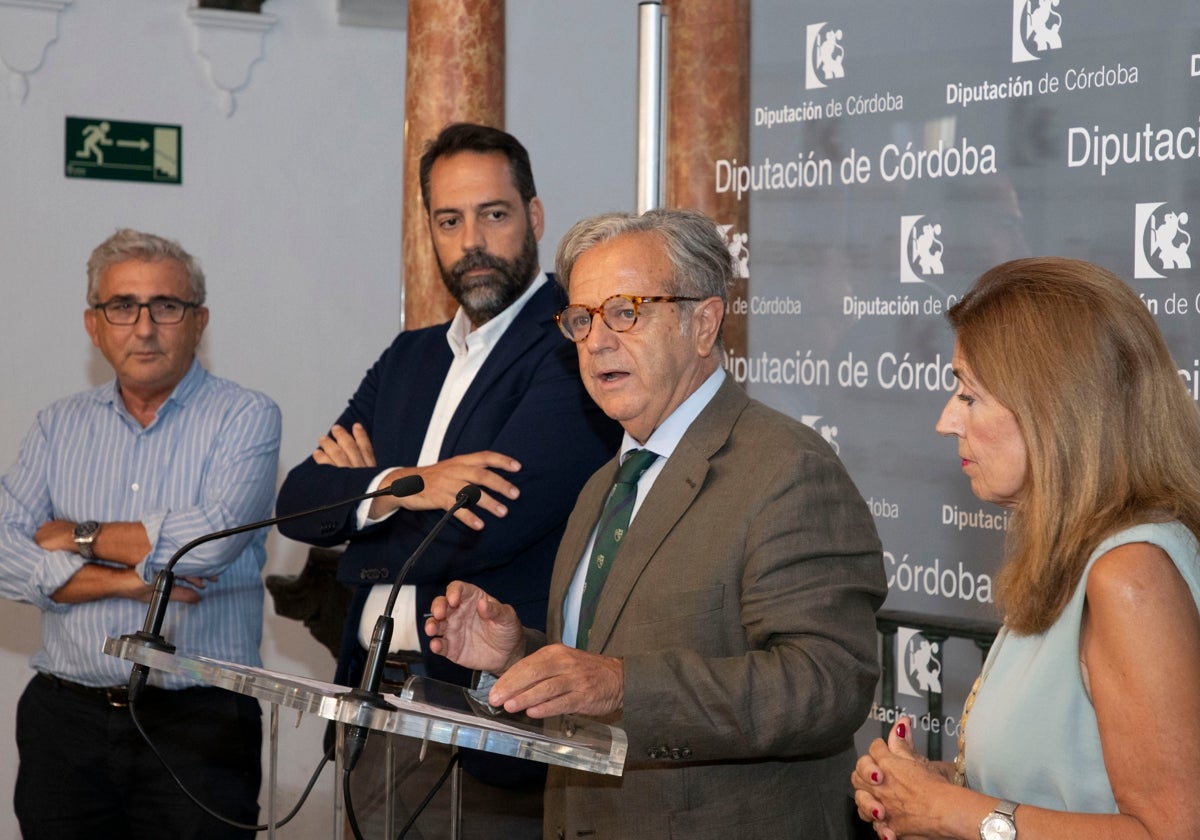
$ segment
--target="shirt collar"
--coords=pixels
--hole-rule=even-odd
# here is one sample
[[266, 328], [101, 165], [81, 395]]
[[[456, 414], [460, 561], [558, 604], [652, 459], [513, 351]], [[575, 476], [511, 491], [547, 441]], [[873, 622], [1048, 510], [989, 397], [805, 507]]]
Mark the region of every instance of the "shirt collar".
[[654, 430], [643, 446], [627, 432], [624, 434], [620, 448], [621, 462], [625, 458], [629, 451], [643, 447], [657, 454], [665, 461], [671, 456], [687, 430], [716, 394], [726, 375], [723, 368], [719, 367]]
[[[185, 405], [192, 395], [197, 391], [207, 374], [198, 358], [194, 357], [187, 372], [156, 412], [156, 418], [162, 415], [163, 410], [168, 404], [175, 403]], [[118, 380], [115, 378], [108, 383], [97, 388], [95, 392], [97, 401], [107, 404], [111, 404], [124, 414], [129, 414], [120, 395]]]

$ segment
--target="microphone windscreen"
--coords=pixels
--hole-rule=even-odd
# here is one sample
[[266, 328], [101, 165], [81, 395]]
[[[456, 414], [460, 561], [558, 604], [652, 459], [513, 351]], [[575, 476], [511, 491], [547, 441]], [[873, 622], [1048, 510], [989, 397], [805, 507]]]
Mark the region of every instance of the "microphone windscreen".
[[459, 507], [477, 504], [480, 499], [482, 492], [480, 487], [474, 484], [468, 484], [461, 489], [456, 497], [456, 503]]
[[424, 488], [424, 482], [420, 475], [413, 474], [398, 479], [392, 482], [387, 489], [392, 496], [397, 497], [404, 497], [421, 492]]

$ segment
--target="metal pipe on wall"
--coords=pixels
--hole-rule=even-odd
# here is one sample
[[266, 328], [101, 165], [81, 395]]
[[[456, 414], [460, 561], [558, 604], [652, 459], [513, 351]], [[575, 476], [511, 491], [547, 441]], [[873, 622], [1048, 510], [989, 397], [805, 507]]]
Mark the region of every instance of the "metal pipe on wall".
[[655, 0], [638, 4], [638, 65], [637, 86], [638, 113], [637, 126], [638, 144], [636, 209], [638, 213], [661, 206], [663, 201], [664, 121], [665, 83], [664, 62], [666, 30], [661, 2]]

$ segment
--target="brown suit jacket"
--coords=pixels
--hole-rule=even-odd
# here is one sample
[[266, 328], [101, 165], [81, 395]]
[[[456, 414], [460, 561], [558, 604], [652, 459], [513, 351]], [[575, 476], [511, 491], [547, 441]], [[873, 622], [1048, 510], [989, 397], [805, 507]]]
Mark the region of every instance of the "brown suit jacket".
[[[630, 745], [624, 776], [616, 778], [550, 767], [546, 799], [546, 837], [628, 840], [635, 838], [802, 838], [838, 840], [848, 837], [854, 733], [866, 717], [878, 675], [874, 612], [887, 594], [880, 544], [868, 507], [830, 447], [810, 428], [751, 399], [728, 378], [670, 456], [627, 532], [599, 600], [588, 650], [625, 660], [624, 710], [610, 722], [625, 728]], [[550, 593], [548, 639], [561, 640], [563, 600], [615, 475], [616, 459], [599, 470], [582, 490], [557, 555]]]

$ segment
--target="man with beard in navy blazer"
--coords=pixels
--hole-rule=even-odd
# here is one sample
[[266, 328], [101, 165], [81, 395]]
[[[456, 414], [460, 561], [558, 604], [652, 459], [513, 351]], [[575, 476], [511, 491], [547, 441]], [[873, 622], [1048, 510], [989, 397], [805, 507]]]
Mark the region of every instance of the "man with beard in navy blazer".
[[[429, 652], [422, 619], [449, 581], [462, 578], [503, 596], [531, 626], [544, 627], [551, 570], [568, 515], [587, 476], [615, 453], [621, 430], [601, 413], [581, 385], [575, 351], [560, 335], [553, 315], [565, 302], [560, 289], [539, 269], [537, 243], [543, 232], [543, 207], [536, 194], [527, 151], [512, 135], [483, 125], [450, 124], [428, 145], [420, 163], [420, 184], [442, 279], [460, 306], [450, 323], [401, 333], [365, 376], [348, 405], [308, 459], [290, 471], [279, 493], [277, 513], [290, 513], [374, 490], [406, 475], [421, 475], [425, 490], [407, 498], [383, 497], [279, 526], [291, 538], [324, 547], [348, 543], [337, 577], [354, 589], [335, 680], [341, 684], [358, 685], [371, 632], [401, 566], [468, 482], [484, 490], [478, 505], [461, 509], [411, 570], [396, 602], [393, 650], [407, 651], [429, 677], [467, 685], [470, 673]], [[493, 785], [522, 787], [540, 794], [541, 765], [468, 752], [463, 767], [491, 784], [465, 790], [463, 804], [466, 836], [518, 836], [479, 797], [495, 799], [502, 810], [518, 799], [511, 789], [489, 798]]]

